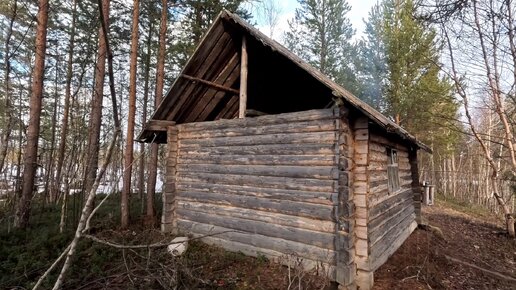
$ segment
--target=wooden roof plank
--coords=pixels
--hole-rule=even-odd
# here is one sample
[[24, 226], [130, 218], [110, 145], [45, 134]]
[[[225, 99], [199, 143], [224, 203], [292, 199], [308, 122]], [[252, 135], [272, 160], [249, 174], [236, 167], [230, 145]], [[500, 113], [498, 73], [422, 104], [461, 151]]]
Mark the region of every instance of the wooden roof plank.
[[[222, 22], [222, 19], [217, 19], [214, 24], [203, 37], [200, 44], [186, 64], [181, 74], [185, 74], [194, 75], [199, 69], [199, 64], [203, 62], [209, 55], [212, 50], [210, 48], [210, 44], [215, 45], [221, 37], [225, 34], [223, 25], [215, 25], [218, 23]], [[152, 119], [165, 119], [172, 120], [167, 117], [171, 108], [177, 106], [176, 104], [182, 95], [184, 88], [191, 84], [183, 79], [177, 78], [174, 83], [152, 117]]]
[[[220, 57], [221, 52], [228, 46], [231, 44], [231, 38], [229, 34], [223, 33], [214, 46], [210, 47], [210, 51], [208, 57], [198, 66], [198, 70], [194, 73], [189, 75], [208, 80], [212, 80], [209, 74], [211, 69], [215, 68], [214, 64]], [[167, 119], [172, 120], [180, 120], [180, 116], [181, 112], [185, 112], [190, 105], [199, 101], [191, 97], [193, 92], [198, 86], [191, 84], [183, 91], [179, 100], [174, 106], [167, 116]]]
[[[203, 98], [209, 99], [207, 105], [199, 111], [193, 111], [191, 115], [197, 117], [191, 121], [204, 120], [207, 118], [210, 113], [222, 99], [226, 93], [222, 92], [213, 90], [208, 90]], [[224, 70], [219, 77], [219, 80], [223, 80], [223, 84], [226, 86], [232, 86], [239, 77], [239, 56], [236, 52], [228, 63]]]

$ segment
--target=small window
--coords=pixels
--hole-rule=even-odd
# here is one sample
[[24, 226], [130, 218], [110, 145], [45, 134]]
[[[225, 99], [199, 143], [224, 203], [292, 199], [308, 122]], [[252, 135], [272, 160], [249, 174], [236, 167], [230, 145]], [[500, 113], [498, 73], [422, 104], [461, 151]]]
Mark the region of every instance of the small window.
[[398, 191], [400, 187], [399, 176], [398, 158], [397, 151], [396, 149], [388, 148], [387, 147], [388, 164], [387, 168], [388, 178], [388, 187], [389, 193], [392, 193]]

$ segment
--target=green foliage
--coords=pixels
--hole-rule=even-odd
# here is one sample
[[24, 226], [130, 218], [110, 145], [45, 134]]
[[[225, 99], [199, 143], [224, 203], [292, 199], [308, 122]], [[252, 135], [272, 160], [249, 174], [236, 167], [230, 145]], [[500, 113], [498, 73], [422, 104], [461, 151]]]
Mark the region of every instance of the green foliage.
[[350, 21], [346, 15], [352, 9], [346, 0], [298, 0], [301, 7], [295, 10], [295, 18], [289, 21], [289, 31], [285, 34], [284, 39], [288, 48], [326, 75], [353, 92], [357, 90], [356, 80], [354, 76], [353, 58], [355, 54], [355, 49], [351, 42], [354, 32]]
[[365, 25], [365, 36], [358, 43], [357, 47], [358, 51], [356, 65], [361, 90], [357, 93], [360, 99], [361, 99], [379, 111], [383, 111], [385, 108], [384, 90], [387, 83], [387, 77], [388, 71], [385, 47], [383, 25], [383, 6], [377, 3], [371, 10]]
[[441, 52], [441, 48], [437, 40], [435, 31], [416, 19], [416, 10], [412, 0], [386, 0], [372, 8], [366, 26], [366, 37], [359, 42], [360, 55], [359, 78], [362, 84], [362, 90], [359, 95], [362, 99], [381, 111], [424, 142], [430, 144], [438, 151], [445, 152], [451, 150], [459, 140], [457, 116], [458, 103], [454, 100], [452, 86], [449, 80], [440, 75], [439, 57]]
[[224, 9], [237, 14], [245, 19], [250, 19], [250, 13], [239, 6], [246, 0], [179, 0], [173, 11], [175, 25], [174, 32], [177, 37], [170, 46], [169, 53], [174, 58], [172, 62], [176, 68], [182, 68], [195, 49], [204, 34], [220, 12]]

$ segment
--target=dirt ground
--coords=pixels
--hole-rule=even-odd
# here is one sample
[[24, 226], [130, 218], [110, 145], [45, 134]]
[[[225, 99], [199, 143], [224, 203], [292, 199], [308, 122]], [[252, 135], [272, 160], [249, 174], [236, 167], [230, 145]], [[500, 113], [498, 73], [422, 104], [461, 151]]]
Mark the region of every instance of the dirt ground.
[[442, 235], [433, 231], [417, 229], [392, 257], [375, 274], [375, 290], [396, 289], [458, 289], [462, 290], [477, 289], [516, 289], [516, 241], [510, 240], [502, 234], [503, 230], [500, 224], [495, 220], [487, 221], [452, 209], [441, 204], [423, 208], [423, 216], [428, 220], [429, 224], [441, 228]]

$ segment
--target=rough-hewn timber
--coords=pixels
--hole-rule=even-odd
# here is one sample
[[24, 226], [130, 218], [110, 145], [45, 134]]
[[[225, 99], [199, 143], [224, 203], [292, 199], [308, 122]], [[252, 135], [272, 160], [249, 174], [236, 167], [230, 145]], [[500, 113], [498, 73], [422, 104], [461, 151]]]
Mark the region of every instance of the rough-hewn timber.
[[241, 250], [246, 246], [249, 253], [259, 253], [281, 260], [294, 254], [304, 259], [307, 266], [325, 268], [333, 279], [337, 277], [343, 282], [352, 283], [354, 274], [354, 247], [352, 235], [354, 220], [350, 217], [354, 211], [353, 201], [349, 199], [350, 185], [348, 172], [352, 162], [347, 150], [350, 133], [347, 121], [343, 122], [341, 109], [325, 109], [294, 113], [271, 115], [249, 118], [177, 125], [177, 137], [168, 138], [171, 144], [167, 162], [166, 202], [165, 215], [171, 214], [173, 219], [163, 219], [178, 230], [196, 236], [206, 236], [205, 241], [233, 250]]
[[[370, 176], [369, 205], [368, 235], [369, 247], [369, 266], [372, 271], [376, 270], [380, 266], [385, 262], [412, 232], [414, 228], [416, 214], [414, 204], [413, 174], [409, 158], [409, 153], [411, 149], [386, 137], [385, 135], [375, 130], [371, 130], [370, 134], [369, 151], [369, 160], [368, 171]], [[393, 192], [389, 192], [388, 186], [387, 166], [389, 161], [387, 153], [387, 148], [397, 149], [399, 180], [400, 188]]]

